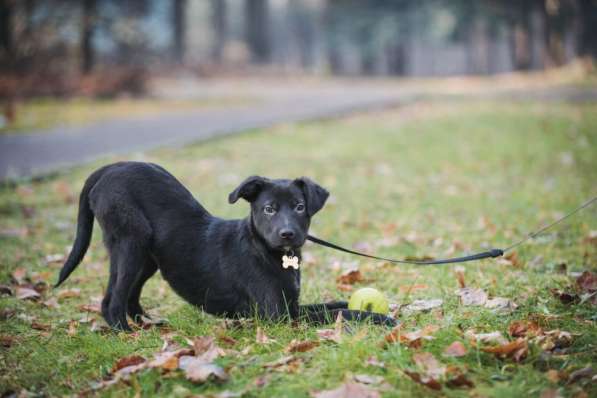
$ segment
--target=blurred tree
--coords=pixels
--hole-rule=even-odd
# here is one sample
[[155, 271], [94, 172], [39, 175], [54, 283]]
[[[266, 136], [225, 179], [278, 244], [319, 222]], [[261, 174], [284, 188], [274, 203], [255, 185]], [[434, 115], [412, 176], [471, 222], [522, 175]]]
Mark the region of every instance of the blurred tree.
[[186, 14], [187, 0], [174, 0], [173, 5], [173, 20], [172, 20], [174, 44], [174, 56], [177, 63], [182, 64], [184, 61], [186, 46]]
[[246, 39], [253, 61], [257, 63], [265, 63], [269, 61], [271, 53], [270, 43], [269, 14], [268, 0], [245, 0], [245, 12], [246, 34]]
[[14, 49], [14, 41], [12, 27], [12, 23], [14, 12], [14, 7], [15, 3], [14, 0], [0, 0], [0, 47], [3, 53], [2, 56], [3, 64], [13, 55]]
[[227, 9], [226, 0], [211, 0], [212, 4], [212, 20], [214, 35], [214, 39], [212, 47], [212, 58], [218, 63], [222, 61], [223, 53], [227, 38]]
[[95, 61], [95, 56], [93, 42], [93, 38], [95, 30], [95, 26], [97, 21], [97, 0], [83, 0], [82, 11], [81, 32], [82, 30], [81, 41], [81, 70], [83, 74], [89, 74], [93, 69]]

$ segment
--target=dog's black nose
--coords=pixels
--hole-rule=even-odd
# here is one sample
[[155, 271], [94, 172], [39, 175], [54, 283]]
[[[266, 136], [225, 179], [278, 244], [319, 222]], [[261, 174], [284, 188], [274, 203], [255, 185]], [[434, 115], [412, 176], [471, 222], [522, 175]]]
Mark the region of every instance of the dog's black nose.
[[295, 232], [292, 230], [288, 229], [283, 229], [279, 232], [279, 236], [283, 239], [289, 240], [295, 237]]

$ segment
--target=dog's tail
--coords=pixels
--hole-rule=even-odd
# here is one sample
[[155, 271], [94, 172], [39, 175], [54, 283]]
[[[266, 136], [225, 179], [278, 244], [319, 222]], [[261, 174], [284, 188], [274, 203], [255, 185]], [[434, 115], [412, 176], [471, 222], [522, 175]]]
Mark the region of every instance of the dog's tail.
[[54, 287], [57, 287], [62, 284], [81, 262], [89, 246], [92, 237], [94, 216], [89, 203], [89, 193], [103, 174], [106, 168], [104, 167], [96, 171], [88, 177], [80, 194], [76, 236], [72, 249], [64, 265], [60, 272], [59, 278]]

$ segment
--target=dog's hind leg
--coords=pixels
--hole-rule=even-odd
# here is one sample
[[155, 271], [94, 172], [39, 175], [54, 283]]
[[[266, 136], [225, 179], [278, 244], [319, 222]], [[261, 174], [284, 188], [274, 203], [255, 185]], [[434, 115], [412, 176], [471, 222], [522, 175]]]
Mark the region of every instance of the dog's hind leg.
[[154, 275], [157, 270], [157, 265], [154, 260], [148, 257], [141, 270], [137, 275], [129, 293], [128, 304], [127, 310], [128, 314], [134, 322], [139, 323], [142, 316], [149, 318], [149, 317], [144, 311], [140, 304], [140, 297], [142, 289], [146, 281]]
[[124, 330], [131, 330], [126, 319], [129, 299], [133, 286], [137, 278], [142, 272], [148, 256], [148, 248], [138, 236], [133, 238], [122, 239], [114, 245], [117, 252], [116, 258], [117, 276], [111, 291], [110, 300], [108, 306], [108, 315], [107, 320], [113, 328]]
[[114, 323], [111, 318], [109, 310], [109, 307], [111, 299], [112, 291], [117, 279], [117, 269], [115, 256], [110, 255], [110, 274], [108, 283], [101, 305], [101, 311], [104, 318], [109, 325], [111, 325]]

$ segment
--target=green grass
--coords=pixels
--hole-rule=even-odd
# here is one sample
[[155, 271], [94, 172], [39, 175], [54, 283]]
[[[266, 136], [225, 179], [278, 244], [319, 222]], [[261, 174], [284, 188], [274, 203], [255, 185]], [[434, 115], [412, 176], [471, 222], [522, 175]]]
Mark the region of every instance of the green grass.
[[169, 112], [181, 112], [229, 106], [240, 106], [249, 104], [254, 101], [248, 98], [218, 98], [183, 100], [167, 100], [147, 98], [139, 99], [131, 98], [109, 99], [92, 99], [83, 97], [66, 100], [59, 100], [48, 98], [41, 98], [17, 104], [15, 108], [15, 120], [0, 127], [0, 134], [12, 134], [23, 133], [55, 127], [82, 125], [107, 120], [141, 117], [152, 117]]
[[[313, 234], [345, 245], [362, 241], [376, 246], [389, 230], [390, 236], [417, 238], [375, 248], [383, 256], [431, 255], [443, 258], [455, 240], [470, 252], [489, 246], [503, 247], [597, 193], [597, 105], [548, 104], [459, 101], [455, 103], [422, 103], [402, 108], [322, 122], [284, 125], [186, 147], [132, 155], [127, 158], [160, 163], [180, 179], [212, 213], [224, 217], [243, 217], [247, 212], [247, 204], [227, 205], [227, 195], [246, 175], [259, 174], [271, 177], [310, 176], [333, 193], [325, 209], [313, 219]], [[572, 277], [555, 272], [565, 262], [569, 273], [596, 268], [596, 248], [583, 240], [597, 225], [597, 207], [593, 206], [542, 237], [517, 249], [522, 266], [517, 268], [490, 260], [464, 265], [467, 285], [485, 289], [490, 295], [511, 298], [520, 306], [512, 315], [498, 315], [487, 309], [461, 306], [454, 292], [458, 285], [452, 266], [422, 268], [385, 265], [313, 246], [305, 247], [315, 262], [303, 265], [302, 299], [304, 303], [349, 297], [349, 293], [337, 290], [335, 279], [342, 272], [334, 267], [336, 260], [345, 266], [355, 261], [368, 280], [366, 284], [384, 291], [393, 303], [405, 304], [415, 299], [443, 298], [443, 311], [400, 317], [406, 331], [434, 324], [441, 326], [432, 340], [424, 342], [420, 351], [430, 351], [440, 362], [466, 368], [475, 387], [471, 390], [445, 388], [439, 394], [411, 381], [401, 370], [413, 368], [413, 350], [402, 345], [380, 346], [387, 329], [366, 324], [353, 326], [354, 332], [337, 345], [325, 344], [298, 356], [305, 360], [298, 373], [270, 372], [261, 366], [284, 355], [283, 348], [293, 339], [316, 339], [315, 326], [260, 323], [267, 335], [278, 342], [265, 346], [255, 344], [255, 325], [224, 332], [238, 341], [234, 349], [254, 348], [246, 355], [224, 357], [217, 361], [229, 370], [230, 380], [224, 384], [192, 385], [178, 372], [162, 375], [156, 371], [142, 372], [131, 381], [98, 392], [107, 396], [204, 394], [249, 389], [248, 397], [307, 396], [311, 391], [334, 388], [352, 374], [382, 375], [391, 386], [384, 396], [539, 396], [544, 389], [557, 389], [566, 397], [584, 390], [589, 396], [597, 394], [595, 383], [552, 383], [544, 374], [548, 368], [569, 372], [597, 363], [597, 310], [589, 305], [562, 305], [548, 290], [572, 285]], [[22, 390], [53, 396], [83, 391], [107, 374], [117, 358], [134, 353], [149, 356], [161, 348], [160, 330], [155, 328], [133, 334], [97, 334], [81, 323], [75, 336], [67, 336], [68, 322], [84, 315], [76, 308], [101, 295], [109, 273], [98, 227], [86, 258], [66, 284], [66, 288], [81, 287], [81, 297], [63, 301], [57, 310], [11, 297], [0, 298], [0, 310], [16, 310], [16, 316], [0, 322], [0, 333], [18, 339], [10, 348], [0, 348], [0, 392]], [[26, 237], [0, 237], [0, 284], [10, 284], [10, 273], [17, 267], [26, 267], [30, 273], [50, 271], [50, 284], [57, 275], [59, 264], [45, 265], [45, 255], [65, 252], [73, 240], [77, 195], [87, 175], [106, 160], [40, 181], [27, 181], [0, 189], [0, 226], [2, 230], [26, 228]], [[538, 318], [545, 330], [559, 328], [576, 334], [567, 354], [545, 360], [540, 348], [532, 343], [528, 358], [519, 364], [473, 349], [462, 335], [465, 329], [506, 332], [511, 320]], [[149, 281], [142, 298], [145, 307], [165, 318], [178, 336], [214, 335], [220, 331], [221, 320], [205, 314], [180, 300], [158, 275]], [[457, 339], [469, 347], [466, 357], [449, 359], [441, 355], [445, 347]], [[52, 326], [50, 333], [31, 329], [27, 315]], [[255, 378], [271, 373], [271, 380], [262, 389], [252, 387]], [[386, 363], [385, 369], [365, 365], [371, 355]], [[423, 285], [409, 293], [412, 284]], [[56, 294], [49, 289], [44, 299]]]

